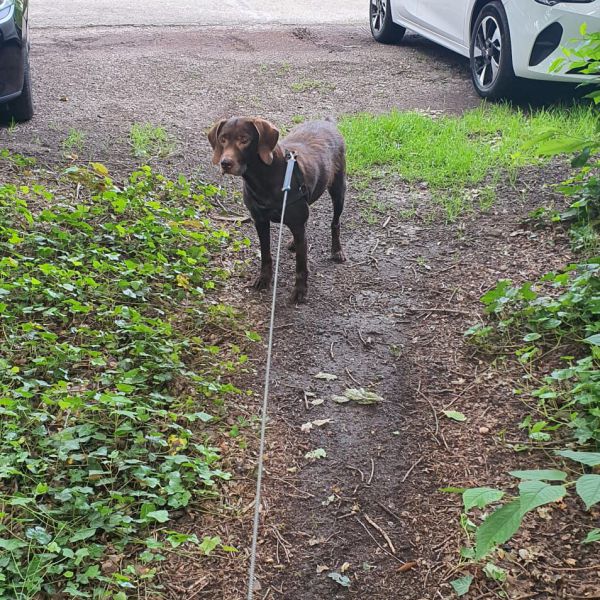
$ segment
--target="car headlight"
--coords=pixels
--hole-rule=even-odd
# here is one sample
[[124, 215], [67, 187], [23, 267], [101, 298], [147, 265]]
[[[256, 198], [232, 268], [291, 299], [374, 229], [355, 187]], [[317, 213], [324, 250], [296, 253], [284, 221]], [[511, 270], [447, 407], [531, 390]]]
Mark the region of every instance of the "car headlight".
[[596, 1], [594, 0], [534, 0], [538, 3], [548, 6], [553, 6], [560, 3], [590, 3]]

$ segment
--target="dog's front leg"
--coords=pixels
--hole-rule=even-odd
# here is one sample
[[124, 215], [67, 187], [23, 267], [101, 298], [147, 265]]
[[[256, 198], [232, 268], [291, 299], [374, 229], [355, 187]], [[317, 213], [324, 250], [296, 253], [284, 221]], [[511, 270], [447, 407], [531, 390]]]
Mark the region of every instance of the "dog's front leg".
[[307, 281], [308, 277], [307, 254], [307, 244], [305, 232], [305, 222], [300, 225], [295, 225], [290, 228], [293, 235], [293, 239], [296, 255], [296, 275], [295, 284], [291, 299], [292, 303], [305, 303], [307, 296]]
[[270, 244], [270, 221], [260, 220], [255, 220], [255, 226], [259, 237], [261, 254], [261, 269], [260, 274], [253, 284], [253, 287], [258, 290], [264, 290], [269, 289], [272, 279], [272, 260]]

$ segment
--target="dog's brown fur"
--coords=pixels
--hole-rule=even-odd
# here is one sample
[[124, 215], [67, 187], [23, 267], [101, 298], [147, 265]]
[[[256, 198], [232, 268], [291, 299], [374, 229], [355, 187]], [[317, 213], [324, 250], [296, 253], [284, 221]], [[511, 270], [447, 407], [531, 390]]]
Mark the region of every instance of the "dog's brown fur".
[[327, 188], [333, 201], [332, 241], [331, 258], [337, 262], [344, 262], [345, 258], [340, 241], [340, 216], [343, 210], [346, 185], [346, 175], [345, 146], [343, 138], [333, 123], [328, 121], [309, 122], [296, 127], [278, 144], [279, 132], [271, 123], [259, 118], [233, 118], [216, 123], [207, 135], [214, 151], [213, 163], [221, 166], [223, 173], [240, 176], [244, 178], [243, 198], [256, 226], [261, 248], [261, 272], [254, 285], [255, 289], [268, 289], [272, 279], [272, 259], [270, 249], [270, 221], [280, 221], [283, 198], [282, 186], [286, 169], [285, 151], [296, 152], [298, 164], [306, 190], [306, 198], [291, 202], [286, 209], [284, 221], [294, 235], [292, 247], [296, 252], [296, 279], [292, 301], [300, 303], [306, 300], [308, 270], [305, 228], [309, 213], [309, 205], [315, 202]]

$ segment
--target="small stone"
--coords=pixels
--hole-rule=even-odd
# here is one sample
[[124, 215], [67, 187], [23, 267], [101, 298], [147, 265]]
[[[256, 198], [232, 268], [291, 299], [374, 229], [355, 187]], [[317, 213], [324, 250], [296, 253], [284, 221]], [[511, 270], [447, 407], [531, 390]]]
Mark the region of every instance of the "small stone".
[[490, 432], [490, 429], [487, 427], [483, 426], [479, 428], [479, 432], [482, 434], [486, 434]]

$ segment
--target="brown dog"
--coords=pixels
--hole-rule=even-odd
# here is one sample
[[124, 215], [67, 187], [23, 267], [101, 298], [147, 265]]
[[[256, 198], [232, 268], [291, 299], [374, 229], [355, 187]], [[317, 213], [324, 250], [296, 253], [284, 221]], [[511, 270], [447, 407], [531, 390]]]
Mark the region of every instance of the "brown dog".
[[256, 226], [261, 248], [261, 272], [254, 285], [256, 289], [268, 289], [272, 279], [272, 260], [270, 248], [270, 222], [280, 222], [283, 197], [282, 187], [286, 168], [285, 152], [290, 151], [296, 153], [298, 162], [294, 174], [283, 221], [293, 233], [293, 243], [290, 247], [296, 251], [296, 278], [292, 301], [299, 304], [306, 300], [308, 268], [305, 229], [309, 214], [309, 207], [328, 189], [333, 202], [332, 241], [331, 255], [334, 262], [344, 262], [345, 258], [340, 241], [340, 216], [343, 209], [346, 186], [345, 167], [345, 146], [343, 138], [333, 123], [328, 121], [311, 122], [297, 126], [278, 144], [279, 132], [273, 125], [263, 119], [253, 118], [233, 118], [216, 123], [207, 135], [214, 152], [212, 164], [220, 164], [223, 173], [240, 176], [244, 179], [243, 198]]

